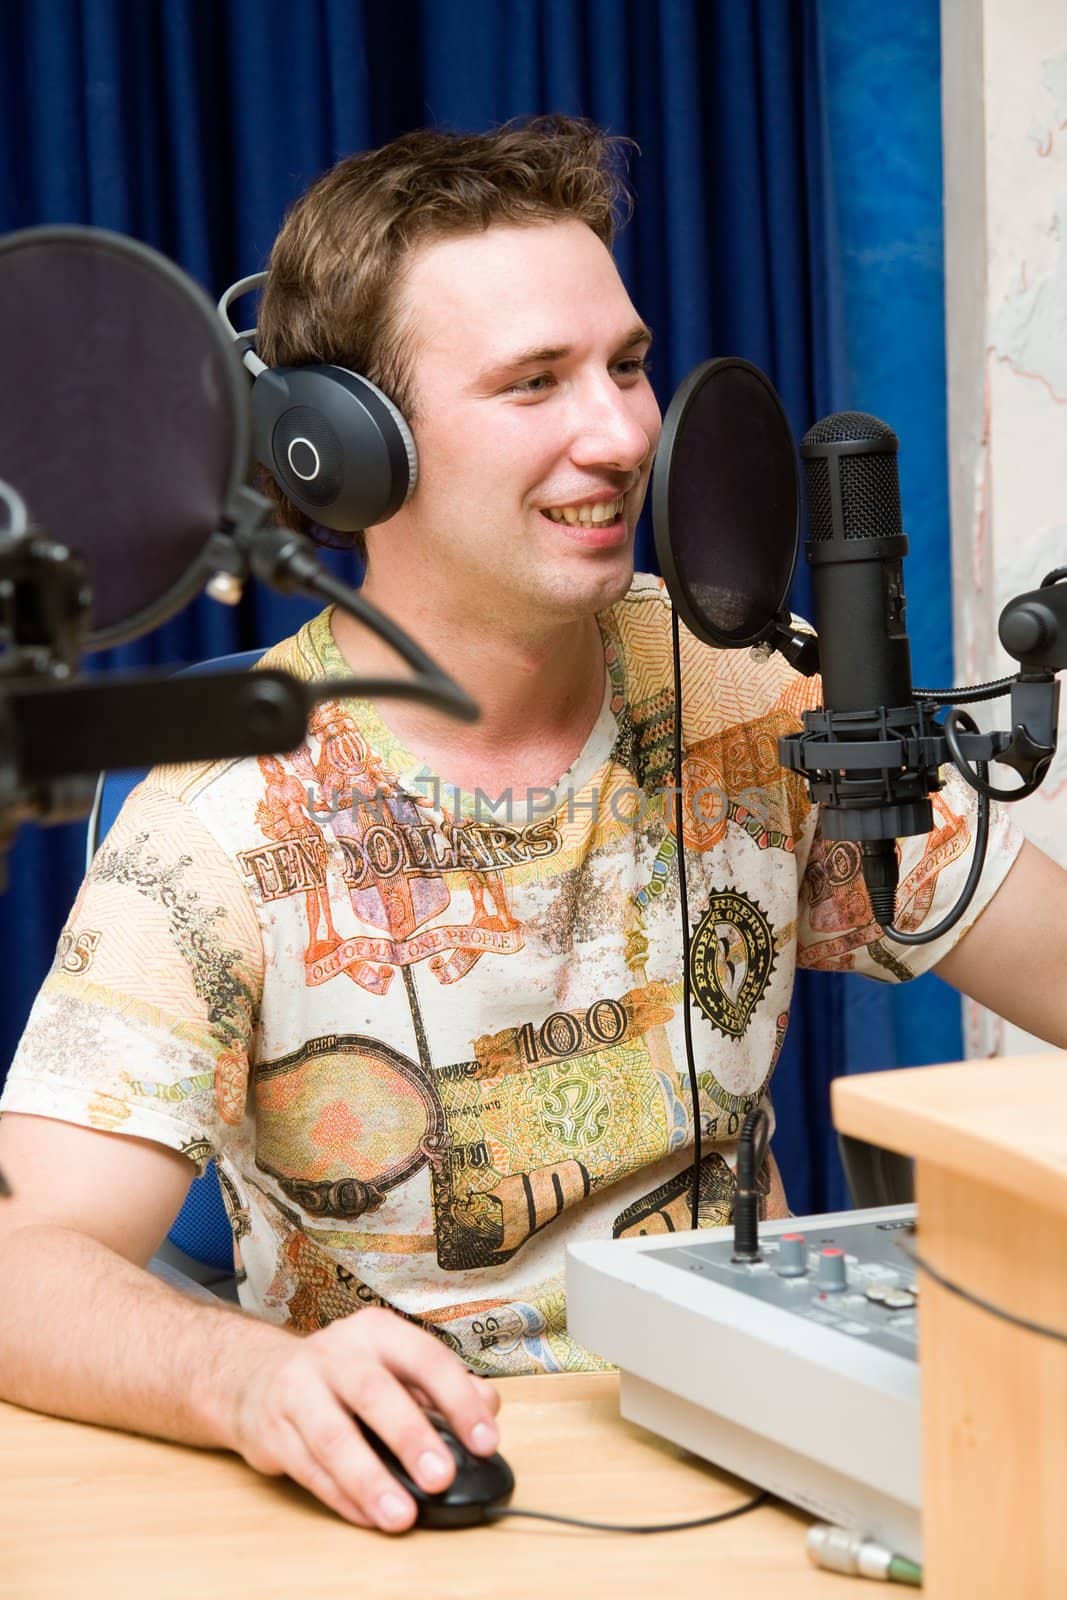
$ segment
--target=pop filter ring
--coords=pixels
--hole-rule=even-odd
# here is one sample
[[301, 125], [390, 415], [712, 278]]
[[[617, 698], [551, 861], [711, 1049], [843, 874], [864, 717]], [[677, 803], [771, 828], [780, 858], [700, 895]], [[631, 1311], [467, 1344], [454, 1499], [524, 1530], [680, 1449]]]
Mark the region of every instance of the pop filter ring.
[[[663, 423], [652, 486], [653, 533], [660, 568], [675, 607], [690, 632], [701, 641], [716, 648], [743, 648], [769, 643], [776, 644], [783, 628], [788, 629], [791, 612], [787, 602], [795, 573], [799, 547], [799, 481], [790, 425], [781, 401], [766, 375], [755, 365], [739, 357], [715, 357], [701, 364], [684, 379], [671, 401]], [[676, 442], [692, 406], [708, 382], [728, 369], [739, 369], [758, 382], [779, 418], [793, 467], [794, 492], [793, 553], [777, 610], [759, 630], [742, 638], [723, 634], [697, 613], [690, 602], [688, 590], [675, 559], [669, 533], [672, 465]]]
[[[251, 420], [247, 380], [235, 345], [221, 324], [213, 304], [187, 273], [154, 248], [124, 235], [95, 227], [71, 224], [26, 228], [0, 239], [0, 259], [17, 249], [69, 245], [117, 257], [155, 275], [167, 288], [200, 311], [211, 352], [218, 353], [223, 380], [227, 387], [234, 438], [231, 466], [215, 532], [225, 532], [230, 524], [241, 519], [239, 492], [245, 484], [251, 463]], [[168, 620], [201, 590], [220, 565], [209, 534], [200, 555], [162, 595], [134, 615], [98, 629], [89, 628], [82, 646], [86, 652], [110, 648], [141, 636]], [[48, 527], [49, 537], [68, 544], [68, 530]]]

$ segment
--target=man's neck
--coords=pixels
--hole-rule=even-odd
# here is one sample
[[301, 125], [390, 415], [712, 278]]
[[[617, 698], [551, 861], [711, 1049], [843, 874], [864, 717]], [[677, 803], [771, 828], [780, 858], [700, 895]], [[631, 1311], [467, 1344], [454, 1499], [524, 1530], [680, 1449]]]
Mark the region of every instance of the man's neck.
[[[488, 631], [478, 623], [446, 616], [430, 595], [407, 595], [402, 605], [368, 574], [363, 589], [364, 598], [397, 621], [444, 670], [477, 701], [482, 714], [477, 724], [465, 725], [417, 703], [389, 700], [379, 706], [384, 721], [406, 747], [429, 761], [434, 771], [465, 789], [488, 782], [525, 784], [554, 783], [579, 755], [597, 719], [603, 701], [605, 668], [600, 630], [595, 616], [534, 626], [528, 617]], [[332, 623], [335, 640], [348, 665], [359, 674], [392, 674], [399, 666], [393, 651], [363, 625], [336, 609]]]

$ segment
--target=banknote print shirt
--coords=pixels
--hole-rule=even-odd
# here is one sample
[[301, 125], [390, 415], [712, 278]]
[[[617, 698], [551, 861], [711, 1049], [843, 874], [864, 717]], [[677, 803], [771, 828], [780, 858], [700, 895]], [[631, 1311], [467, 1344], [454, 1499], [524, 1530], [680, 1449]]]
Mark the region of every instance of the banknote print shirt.
[[[893, 946], [873, 921], [853, 845], [822, 840], [802, 782], [779, 766], [777, 742], [820, 693], [780, 658], [711, 650], [683, 636], [684, 770], [680, 805], [673, 779], [670, 604], [658, 579], [643, 578], [600, 620], [606, 673], [602, 710], [579, 758], [554, 786], [505, 796], [459, 793], [392, 737], [385, 703], [320, 701], [303, 747], [285, 756], [155, 770], [128, 800], [81, 890], [8, 1078], [3, 1107], [139, 1135], [217, 1165], [233, 1229], [241, 1302], [264, 1317], [308, 1331], [368, 1304], [386, 1304], [427, 1326], [486, 1374], [595, 1365], [566, 1332], [562, 1262], [568, 1241], [688, 1227], [692, 1120], [683, 1031], [677, 816], [683, 817], [691, 929], [692, 1027], [706, 1150], [698, 1184], [702, 1222], [729, 1220], [736, 1136], [745, 1113], [763, 1099], [785, 1035], [796, 964], [899, 981], [933, 965], [976, 919], [1014, 858], [1020, 838], [997, 814], [980, 888], [962, 924], [932, 946]], [[934, 832], [903, 843], [897, 921], [910, 929], [939, 919], [959, 896], [972, 844], [971, 792], [951, 783], [934, 801]], [[348, 675], [324, 613], [265, 659], [305, 678]], [[769, 1215], [786, 1208], [775, 1174], [765, 1201]]]

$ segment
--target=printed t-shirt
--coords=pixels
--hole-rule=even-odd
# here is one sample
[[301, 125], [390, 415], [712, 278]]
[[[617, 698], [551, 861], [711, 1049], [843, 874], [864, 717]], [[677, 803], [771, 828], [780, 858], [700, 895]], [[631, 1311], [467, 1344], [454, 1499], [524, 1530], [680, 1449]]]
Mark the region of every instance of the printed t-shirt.
[[[495, 1374], [598, 1366], [566, 1333], [562, 1259], [568, 1242], [689, 1227], [692, 1118], [684, 1039], [669, 601], [659, 579], [643, 578], [600, 620], [605, 666], [604, 704], [580, 756], [554, 787], [499, 795], [459, 793], [399, 744], [374, 705], [326, 699], [315, 707], [304, 746], [288, 755], [155, 770], [128, 800], [82, 887], [9, 1075], [2, 1107], [142, 1136], [217, 1166], [232, 1225], [241, 1302], [265, 1318], [309, 1331], [369, 1304], [386, 1304], [440, 1335], [478, 1371]], [[698, 1191], [702, 1225], [730, 1220], [736, 1138], [746, 1112], [762, 1102], [786, 1033], [796, 964], [899, 982], [933, 966], [970, 927], [1014, 860], [1021, 839], [998, 812], [979, 889], [961, 924], [932, 946], [893, 945], [873, 921], [855, 845], [822, 839], [802, 781], [779, 765], [777, 742], [821, 693], [779, 657], [708, 649], [683, 633], [684, 826], [691, 933], [692, 1025], [704, 1144]], [[959, 897], [973, 841], [971, 793], [955, 778], [934, 799], [934, 832], [902, 842], [897, 924], [906, 930], [936, 923]], [[349, 676], [325, 612], [263, 659], [305, 679]], [[776, 1168], [769, 1162], [765, 1214], [786, 1212]]]

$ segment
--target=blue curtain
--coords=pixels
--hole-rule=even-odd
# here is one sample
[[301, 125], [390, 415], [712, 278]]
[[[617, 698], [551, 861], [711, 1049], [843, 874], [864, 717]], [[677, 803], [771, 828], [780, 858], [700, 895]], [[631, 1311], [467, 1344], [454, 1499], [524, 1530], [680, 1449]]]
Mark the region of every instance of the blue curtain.
[[[884, 14], [875, 35], [856, 10], [822, 1], [821, 12], [829, 127], [833, 154], [849, 384], [854, 404], [891, 422], [901, 437], [900, 468], [902, 501], [911, 550], [906, 564], [909, 627], [915, 683], [930, 687], [954, 683], [948, 491], [940, 93], [939, 6], [931, 0]], [[850, 984], [847, 1003], [844, 1071], [958, 1059], [963, 1054], [960, 1001], [957, 994], [932, 975], [902, 989]]]
[[[851, 404], [878, 410], [883, 392], [870, 367], [878, 317], [861, 311], [845, 280], [863, 278], [870, 243], [854, 207], [860, 187], [873, 213], [889, 168], [861, 171], [863, 141], [886, 140], [881, 115], [863, 100], [865, 72], [886, 74], [878, 58], [853, 59], [843, 8], [802, 0], [415, 0], [154, 0], [7, 0], [0, 77], [0, 230], [50, 222], [84, 222], [136, 235], [174, 258], [215, 297], [226, 284], [262, 265], [285, 208], [314, 176], [340, 157], [427, 123], [475, 130], [520, 113], [558, 111], [584, 115], [635, 140], [636, 219], [619, 243], [618, 260], [636, 304], [657, 333], [655, 382], [664, 405], [682, 377], [709, 354], [743, 354], [771, 374], [799, 437], [816, 417]], [[857, 981], [801, 978], [788, 1040], [778, 1069], [779, 1151], [794, 1209], [816, 1209], [845, 1202], [828, 1116], [827, 1083], [838, 1072], [899, 1061], [907, 1008]], [[7, 1063], [80, 877], [83, 829], [24, 827], [9, 857], [10, 880], [0, 916], [0, 963], [6, 997], [0, 1024], [0, 1071]], [[257, 589], [234, 614], [203, 599], [154, 635], [99, 660], [94, 667], [190, 661], [270, 641], [294, 629], [311, 608]], [[926, 91], [936, 84], [936, 0], [898, 9], [899, 52]], [[936, 110], [894, 79], [893, 108], [909, 107], [909, 128], [936, 145]], [[925, 201], [934, 201], [936, 149], [929, 144], [915, 166]], [[943, 517], [943, 482], [928, 488], [930, 521]], [[944, 678], [948, 663], [916, 651], [926, 673]], [[905, 416], [900, 393], [885, 390], [888, 420]], [[939, 405], [942, 376], [934, 362], [923, 381]], [[929, 264], [940, 266], [934, 227], [927, 223]], [[811, 612], [802, 572], [794, 604]], [[640, 564], [655, 566], [646, 528]], [[834, 179], [845, 204], [835, 221]], [[929, 326], [936, 274], [929, 271]]]

